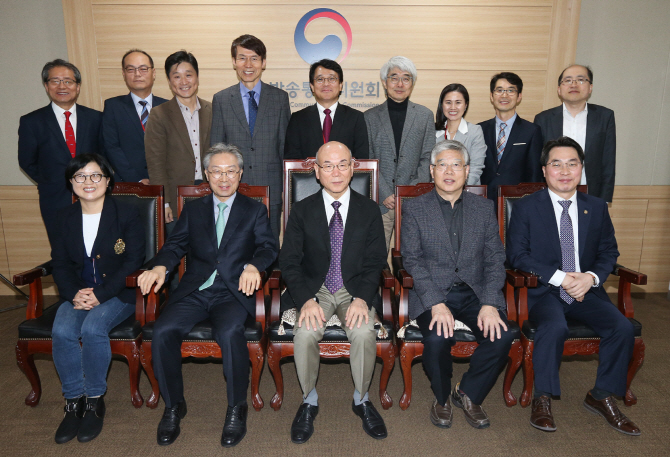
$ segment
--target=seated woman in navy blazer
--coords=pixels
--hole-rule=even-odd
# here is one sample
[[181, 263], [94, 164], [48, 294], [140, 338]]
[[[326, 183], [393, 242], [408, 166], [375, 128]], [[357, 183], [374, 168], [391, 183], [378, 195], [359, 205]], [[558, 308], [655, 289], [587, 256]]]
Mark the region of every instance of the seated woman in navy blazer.
[[55, 242], [52, 247], [53, 278], [64, 301], [57, 311], [52, 331], [53, 360], [62, 383], [62, 391], [66, 399], [65, 414], [55, 436], [56, 443], [67, 442], [76, 436], [81, 443], [94, 439], [101, 432], [105, 411], [103, 396], [106, 391], [106, 377], [111, 359], [111, 349], [108, 335], [111, 330], [135, 312], [135, 290], [125, 287], [125, 278], [143, 265], [145, 254], [145, 239], [143, 226], [137, 209], [110, 196], [114, 181], [112, 168], [104, 158], [96, 154], [81, 154], [72, 159], [65, 171], [66, 186], [79, 198], [77, 202], [59, 212], [57, 217]]

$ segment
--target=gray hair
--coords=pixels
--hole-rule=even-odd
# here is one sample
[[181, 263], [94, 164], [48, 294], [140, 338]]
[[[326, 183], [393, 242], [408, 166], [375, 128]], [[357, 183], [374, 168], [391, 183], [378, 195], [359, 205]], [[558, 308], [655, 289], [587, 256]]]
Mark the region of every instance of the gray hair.
[[237, 146], [229, 144], [223, 143], [216, 143], [209, 148], [203, 158], [203, 165], [205, 169], [209, 168], [210, 161], [212, 156], [219, 154], [225, 153], [233, 155], [237, 158], [239, 168], [243, 170], [244, 160], [242, 154], [240, 150]]
[[56, 59], [46, 63], [43, 68], [41, 75], [43, 83], [47, 84], [49, 77], [49, 71], [56, 67], [64, 67], [70, 69], [73, 73], [77, 84], [81, 84], [82, 79], [81, 74], [78, 68], [73, 64], [65, 60], [61, 59]]
[[394, 56], [387, 62], [383, 65], [380, 71], [380, 79], [385, 82], [391, 70], [396, 67], [402, 71], [405, 71], [411, 74], [412, 78], [412, 84], [415, 84], [417, 79], [417, 71], [415, 66], [411, 60], [403, 56]]
[[465, 145], [458, 141], [454, 140], [443, 140], [445, 141], [438, 142], [431, 151], [430, 164], [435, 165], [436, 158], [441, 152], [449, 150], [459, 152], [462, 156], [465, 165], [470, 165], [470, 158], [469, 154]]

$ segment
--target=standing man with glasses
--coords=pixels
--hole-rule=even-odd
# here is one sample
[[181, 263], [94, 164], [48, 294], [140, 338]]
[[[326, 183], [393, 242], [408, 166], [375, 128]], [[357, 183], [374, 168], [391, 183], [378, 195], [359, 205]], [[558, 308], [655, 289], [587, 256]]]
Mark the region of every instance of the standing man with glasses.
[[152, 94], [152, 89], [156, 76], [153, 60], [149, 54], [139, 49], [132, 49], [125, 53], [122, 59], [122, 72], [125, 83], [129, 90], [129, 94], [110, 98], [105, 101], [102, 122], [103, 137], [107, 157], [113, 168], [116, 181], [139, 182], [146, 184], [150, 184], [145, 155], [145, 147], [144, 140], [146, 124], [152, 108], [168, 101]]
[[72, 203], [72, 192], [65, 187], [64, 172], [71, 159], [78, 155], [86, 153], [96, 153], [104, 155], [101, 128], [102, 112], [76, 104], [80, 91], [82, 78], [80, 72], [76, 66], [62, 59], [57, 59], [46, 64], [42, 70], [42, 80], [51, 104], [20, 117], [18, 149], [18, 158], [20, 167], [31, 179], [37, 183], [41, 213], [50, 242], [53, 244], [56, 212]]
[[570, 65], [558, 77], [558, 96], [564, 104], [539, 113], [533, 121], [541, 128], [544, 140], [549, 141], [565, 135], [573, 139], [582, 147], [585, 154], [585, 160], [580, 183], [588, 185], [588, 193], [612, 203], [615, 182], [616, 162], [616, 130], [614, 112], [602, 106], [587, 103], [593, 88], [593, 72], [589, 67], [578, 65]]
[[316, 101], [315, 105], [310, 106], [296, 112], [291, 116], [286, 135], [284, 159], [304, 159], [310, 157], [314, 157], [321, 146], [330, 141], [337, 141], [347, 146], [355, 159], [369, 159], [368, 134], [363, 113], [353, 108], [339, 103], [339, 99], [343, 86], [343, 70], [337, 62], [325, 58], [312, 64], [309, 71], [310, 87]]
[[542, 182], [540, 159], [542, 147], [542, 135], [540, 129], [532, 123], [521, 118], [516, 112], [516, 108], [522, 101], [523, 82], [519, 76], [510, 72], [503, 72], [493, 76], [490, 83], [490, 99], [495, 111], [495, 118], [479, 123], [482, 128], [487, 149], [487, 153], [483, 172], [481, 176], [481, 184], [488, 185], [487, 194], [488, 198], [497, 201], [498, 185], [514, 185], [524, 182]]
[[270, 220], [275, 239], [279, 241], [281, 208], [283, 158], [286, 131], [291, 113], [288, 94], [284, 91], [261, 81], [262, 74], [266, 67], [266, 47], [261, 40], [251, 35], [242, 35], [233, 41], [231, 47], [232, 65], [240, 82], [214, 95], [211, 140], [211, 144], [222, 142], [233, 144], [239, 147], [245, 158], [246, 163], [245, 182], [251, 185], [266, 185], [270, 187]]
[[153, 366], [166, 407], [157, 431], [158, 445], [170, 445], [180, 435], [180, 422], [187, 412], [183, 386], [181, 345], [184, 338], [197, 323], [207, 319], [211, 320], [213, 336], [221, 348], [224, 375], [226, 379], [228, 405], [221, 440], [222, 447], [236, 446], [245, 437], [248, 405], [246, 400], [249, 381], [249, 355], [244, 331], [246, 319], [255, 318], [255, 291], [261, 287], [261, 272], [269, 268], [277, 258], [278, 247], [271, 230], [266, 206], [237, 192], [242, 176], [244, 163], [242, 155], [236, 146], [219, 143], [209, 149], [203, 160], [206, 176], [213, 194], [186, 203], [172, 234], [151, 263], [152, 269], [143, 273], [137, 281], [145, 295], [155, 285], [156, 292], [161, 287], [170, 271], [177, 269], [182, 256], [189, 254], [188, 268], [155, 323], [152, 346]]

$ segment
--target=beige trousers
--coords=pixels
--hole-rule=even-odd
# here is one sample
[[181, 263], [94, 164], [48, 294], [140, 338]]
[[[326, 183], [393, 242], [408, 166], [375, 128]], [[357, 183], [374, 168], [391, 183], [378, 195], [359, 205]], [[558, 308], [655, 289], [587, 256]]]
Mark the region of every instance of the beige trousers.
[[392, 236], [394, 230], [395, 218], [395, 210], [390, 210], [383, 214], [382, 213], [382, 218], [385, 236], [387, 252], [388, 252], [390, 248], [390, 244]]

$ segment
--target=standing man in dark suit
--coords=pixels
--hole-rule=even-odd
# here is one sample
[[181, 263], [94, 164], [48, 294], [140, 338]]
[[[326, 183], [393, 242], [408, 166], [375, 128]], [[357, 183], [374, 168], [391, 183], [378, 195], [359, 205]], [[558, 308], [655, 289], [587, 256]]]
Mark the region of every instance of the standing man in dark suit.
[[454, 319], [461, 321], [473, 331], [479, 344], [471, 359], [469, 369], [451, 393], [453, 404], [463, 410], [468, 423], [475, 428], [487, 428], [491, 423], [481, 405], [495, 382], [506, 360], [515, 335], [508, 328], [502, 289], [505, 279], [505, 257], [492, 202], [463, 190], [469, 171], [469, 154], [464, 145], [456, 140], [447, 140], [434, 145], [431, 156], [431, 174], [435, 183], [434, 191], [410, 200], [403, 206], [402, 229], [402, 251], [405, 269], [414, 277], [414, 286], [409, 293], [409, 317], [416, 319], [424, 339], [423, 365], [428, 375], [435, 398], [430, 409], [430, 419], [437, 427], [448, 428], [452, 423], [452, 407], [450, 400], [452, 370], [451, 348], [454, 344]]
[[102, 128], [105, 148], [107, 157], [114, 169], [116, 181], [139, 182], [147, 185], [150, 183], [145, 156], [145, 147], [144, 143], [145, 127], [152, 108], [168, 100], [152, 95], [152, 89], [156, 75], [153, 60], [149, 54], [139, 49], [132, 49], [125, 53], [122, 59], [122, 72], [126, 86], [130, 89], [130, 94], [114, 97], [106, 100], [102, 119]]
[[19, 165], [30, 178], [37, 183], [39, 195], [40, 208], [49, 239], [53, 244], [56, 212], [72, 203], [72, 193], [67, 189], [63, 178], [65, 170], [71, 159], [80, 154], [87, 153], [97, 153], [103, 155], [104, 151], [101, 134], [101, 112], [76, 104], [80, 90], [82, 78], [76, 66], [62, 59], [57, 59], [46, 64], [42, 71], [42, 80], [51, 104], [20, 117], [18, 151]]
[[608, 202], [612, 201], [615, 181], [616, 163], [616, 132], [614, 112], [602, 106], [586, 103], [591, 96], [593, 85], [593, 73], [589, 67], [573, 65], [564, 70], [558, 78], [558, 95], [564, 104], [560, 106], [543, 111], [536, 116], [534, 121], [541, 129], [545, 141], [567, 136], [575, 140], [584, 150], [585, 160], [580, 184], [588, 184], [588, 194], [602, 198]]
[[387, 249], [389, 246], [394, 227], [395, 185], [414, 185], [420, 182], [429, 182], [429, 173], [430, 153], [435, 143], [433, 114], [428, 108], [414, 103], [409, 100], [417, 79], [416, 67], [410, 59], [402, 56], [394, 56], [380, 69], [380, 77], [388, 99], [384, 103], [365, 112], [364, 115], [367, 127], [370, 158], [379, 159], [379, 196]]
[[261, 286], [260, 272], [266, 270], [276, 260], [278, 248], [271, 230], [266, 206], [237, 192], [243, 170], [243, 158], [238, 148], [232, 145], [218, 144], [211, 147], [203, 161], [212, 194], [186, 204], [172, 234], [152, 262], [152, 270], [144, 272], [138, 279], [142, 292], [147, 294], [155, 282], [157, 291], [163, 283], [168, 272], [177, 268], [182, 257], [188, 253], [188, 268], [155, 324], [152, 347], [154, 370], [166, 407], [157, 432], [158, 445], [170, 445], [180, 434], [180, 421], [186, 414], [187, 410], [183, 392], [181, 345], [183, 339], [198, 322], [207, 319], [212, 321], [213, 335], [220, 347], [223, 357], [223, 371], [227, 381], [228, 406], [221, 442], [223, 447], [233, 447], [242, 440], [246, 432], [247, 404], [246, 400], [249, 378], [249, 357], [244, 330], [247, 319], [255, 314], [254, 292]]
[[270, 187], [270, 221], [275, 238], [279, 240], [280, 226], [284, 145], [290, 114], [289, 98], [286, 92], [261, 81], [262, 74], [266, 67], [266, 47], [261, 40], [251, 35], [242, 35], [234, 40], [231, 46], [232, 63], [240, 82], [214, 95], [211, 140], [212, 144], [221, 142], [233, 144], [239, 147], [245, 158], [247, 165], [245, 176], [245, 182], [251, 185], [266, 185]]
[[381, 215], [375, 202], [351, 189], [349, 184], [353, 176], [353, 164], [350, 150], [342, 143], [328, 142], [318, 150], [314, 170], [324, 190], [294, 204], [289, 215], [279, 261], [289, 296], [299, 313], [298, 322], [294, 329], [294, 358], [299, 380], [303, 393], [303, 402], [296, 415], [291, 430], [291, 440], [298, 444], [305, 443], [313, 433], [313, 422], [319, 410], [316, 388], [320, 360], [318, 343], [323, 338], [326, 323], [333, 314], [337, 314], [351, 343], [350, 362], [355, 388], [352, 409], [362, 420], [365, 433], [379, 440], [388, 436], [384, 421], [367, 397], [376, 359], [376, 333], [374, 327], [375, 309], [372, 303], [377, 294], [381, 272], [386, 264], [386, 253]]
[[530, 421], [532, 426], [545, 431], [555, 431], [556, 427], [551, 410], [551, 396], [560, 396], [559, 369], [565, 341], [568, 335], [566, 319], [574, 319], [587, 325], [600, 336], [599, 363], [595, 385], [586, 395], [584, 406], [590, 411], [603, 416], [611, 427], [627, 435], [640, 435], [640, 429], [618, 409], [613, 395], [623, 396], [626, 392], [627, 370], [634, 348], [634, 329], [628, 319], [612, 304], [603, 287], [619, 255], [613, 227], [605, 200], [575, 191], [580, 182], [585, 157], [580, 145], [569, 137], [549, 141], [544, 147], [541, 160], [548, 189], [523, 198], [515, 203], [507, 233], [507, 258], [511, 267], [530, 272], [538, 276], [538, 287], [528, 289], [529, 318], [537, 327], [534, 340], [533, 361], [535, 377], [535, 388]]
[[487, 194], [488, 198], [497, 201], [498, 185], [514, 185], [524, 182], [542, 182], [542, 177], [540, 163], [540, 158], [542, 147], [542, 135], [540, 129], [532, 123], [521, 118], [516, 112], [516, 108], [522, 99], [523, 82], [519, 76], [510, 72], [503, 72], [493, 76], [490, 83], [490, 99], [496, 113], [495, 117], [479, 124], [482, 128], [487, 148], [487, 152], [484, 169], [481, 178], [481, 183], [488, 186]]
[[321, 146], [330, 141], [336, 141], [344, 144], [350, 149], [354, 158], [361, 159], [369, 159], [368, 137], [366, 125], [363, 113], [353, 108], [339, 103], [339, 99], [343, 86], [343, 70], [337, 62], [326, 59], [311, 64], [309, 72], [310, 87], [316, 103], [295, 113], [291, 116], [287, 131], [286, 137], [284, 159], [304, 159], [308, 157], [314, 157]]

